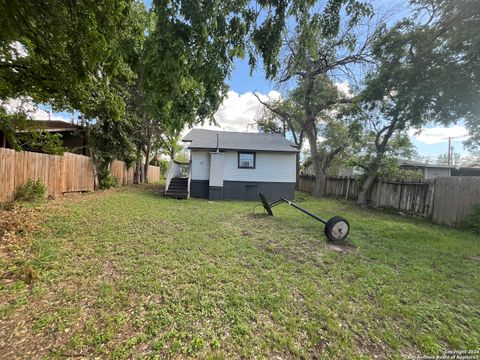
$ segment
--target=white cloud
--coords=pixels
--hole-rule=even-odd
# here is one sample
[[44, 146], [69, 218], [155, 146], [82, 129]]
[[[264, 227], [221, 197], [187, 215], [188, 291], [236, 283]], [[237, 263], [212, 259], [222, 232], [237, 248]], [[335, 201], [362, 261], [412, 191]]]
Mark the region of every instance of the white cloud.
[[[252, 92], [248, 92], [241, 94], [234, 91], [229, 91], [222, 104], [214, 116], [219, 126], [214, 126], [207, 124], [200, 126], [195, 126], [195, 128], [199, 128], [219, 130], [229, 131], [250, 132], [256, 132], [257, 128], [253, 124], [255, 119], [260, 113], [263, 107], [259, 102]], [[353, 92], [350, 83], [346, 81], [335, 84], [342, 95], [348, 98], [353, 97]], [[277, 91], [273, 90], [266, 94], [257, 93], [263, 101], [281, 99], [281, 94]], [[185, 129], [185, 135], [190, 129]]]
[[[252, 92], [247, 92], [243, 94], [240, 94], [234, 91], [229, 91], [221, 106], [214, 115], [214, 117], [219, 126], [215, 126], [206, 124], [202, 126], [195, 126], [195, 128], [213, 129], [217, 130], [246, 132], [257, 132], [257, 128], [253, 125], [255, 117], [261, 113], [262, 106]], [[281, 97], [280, 93], [276, 91], [270, 91], [267, 95], [258, 93], [263, 102], [269, 99], [280, 99]], [[187, 128], [185, 132], [186, 134], [189, 130]]]
[[344, 81], [335, 83], [335, 85], [342, 96], [343, 96], [348, 99], [350, 99], [354, 97], [353, 91], [350, 84], [347, 80]]
[[59, 114], [51, 113], [49, 118], [49, 111], [39, 108], [39, 106], [33, 102], [31, 98], [27, 97], [20, 98], [10, 99], [4, 102], [0, 102], [0, 106], [2, 106], [6, 109], [7, 113], [24, 112], [30, 119], [35, 120], [58, 120], [63, 121], [70, 122], [70, 119], [64, 117]]
[[436, 127], [426, 128], [422, 129], [419, 134], [417, 130], [409, 130], [409, 136], [414, 138], [416, 140], [428, 144], [435, 144], [448, 142], [448, 137], [452, 137], [456, 141], [462, 141], [468, 139], [468, 132], [466, 128], [462, 126], [457, 125], [450, 127]]

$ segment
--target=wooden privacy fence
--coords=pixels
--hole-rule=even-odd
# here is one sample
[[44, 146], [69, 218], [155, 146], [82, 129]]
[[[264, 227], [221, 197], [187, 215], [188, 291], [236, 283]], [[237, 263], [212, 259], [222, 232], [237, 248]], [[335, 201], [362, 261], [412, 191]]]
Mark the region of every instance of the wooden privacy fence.
[[480, 203], [480, 177], [442, 177], [435, 180], [435, 191], [433, 213], [432, 217], [435, 222], [450, 225], [457, 225], [461, 223], [465, 217], [471, 214], [474, 206]]
[[[30, 179], [36, 180], [39, 179], [47, 186], [48, 195], [54, 196], [58, 196], [68, 192], [85, 191], [94, 191], [93, 162], [91, 158], [76, 154], [66, 153], [62, 156], [51, 155], [29, 152], [17, 152], [11, 149], [0, 148], [0, 202], [10, 201], [14, 199], [15, 191]], [[134, 173], [134, 168], [127, 168], [127, 164], [121, 161], [115, 161], [112, 165], [112, 175], [118, 178], [120, 184], [125, 185], [133, 183]], [[150, 166], [148, 178], [150, 182], [160, 181], [160, 168], [155, 166]]]
[[47, 186], [48, 191], [48, 195], [57, 196], [67, 192], [78, 191], [88, 191], [94, 188], [92, 159], [88, 157], [76, 154], [66, 153], [62, 156], [51, 155], [29, 152], [17, 152], [11, 149], [0, 148], [0, 202], [10, 201], [14, 199], [14, 195], [16, 190], [30, 179], [36, 180], [39, 179]]
[[[135, 167], [133, 166], [128, 167], [128, 165], [122, 161], [116, 160], [112, 162], [111, 170], [112, 176], [114, 176], [118, 181], [120, 185], [126, 185], [133, 184], [134, 180], [135, 172]], [[161, 177], [160, 167], [149, 165], [148, 170], [148, 182], [159, 182]]]
[[126, 185], [133, 184], [134, 180], [135, 168], [134, 166], [128, 167], [126, 163], [122, 161], [116, 160], [114, 160], [111, 167], [111, 172], [113, 177], [117, 178], [118, 181], [120, 185]]
[[[433, 222], [450, 225], [459, 225], [465, 217], [471, 214], [475, 204], [480, 204], [480, 177], [441, 177], [434, 180], [416, 181], [411, 180], [399, 181], [389, 181], [377, 180], [367, 195], [367, 200], [371, 205], [396, 209], [405, 212], [432, 218]], [[342, 197], [351, 200], [356, 200], [359, 192], [359, 186], [355, 177], [326, 177], [326, 194]], [[312, 193], [316, 177], [310, 175], [301, 175], [299, 179], [298, 190]]]

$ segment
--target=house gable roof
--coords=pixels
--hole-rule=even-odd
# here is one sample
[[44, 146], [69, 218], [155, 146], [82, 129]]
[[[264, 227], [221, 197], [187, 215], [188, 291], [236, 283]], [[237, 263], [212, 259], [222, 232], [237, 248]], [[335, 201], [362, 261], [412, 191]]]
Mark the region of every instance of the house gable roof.
[[282, 136], [278, 134], [251, 133], [241, 132], [233, 132], [212, 130], [200, 129], [192, 129], [188, 134], [183, 137], [182, 141], [189, 143], [188, 149], [217, 149], [217, 133], [218, 135], [218, 148], [224, 150], [239, 150], [262, 151], [289, 152], [299, 152], [296, 145], [286, 139]]

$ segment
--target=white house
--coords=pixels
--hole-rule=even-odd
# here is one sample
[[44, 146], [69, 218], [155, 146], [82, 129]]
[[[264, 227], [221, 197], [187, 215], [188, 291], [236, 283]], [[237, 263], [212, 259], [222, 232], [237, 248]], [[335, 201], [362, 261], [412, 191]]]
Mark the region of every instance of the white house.
[[[193, 197], [206, 198], [213, 200], [229, 199], [250, 200], [258, 200], [257, 192], [263, 192], [268, 199], [280, 197], [290, 199], [294, 198], [296, 178], [296, 155], [299, 151], [294, 144], [277, 134], [244, 133], [197, 129], [193, 129], [181, 140], [187, 144], [190, 151], [190, 169], [188, 169], [188, 194]], [[169, 192], [167, 187], [167, 196]]]

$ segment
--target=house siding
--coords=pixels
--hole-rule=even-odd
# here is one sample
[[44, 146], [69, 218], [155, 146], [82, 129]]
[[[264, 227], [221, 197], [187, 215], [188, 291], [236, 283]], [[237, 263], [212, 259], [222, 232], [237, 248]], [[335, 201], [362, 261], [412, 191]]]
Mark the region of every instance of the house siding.
[[434, 179], [438, 177], [446, 177], [451, 176], [451, 169], [449, 168], [441, 168], [428, 167], [424, 168], [424, 178], [428, 180], [429, 179]]
[[205, 150], [206, 151], [191, 151], [191, 172], [192, 180], [209, 180], [210, 164], [210, 156], [209, 151]]
[[238, 168], [238, 151], [226, 151], [224, 155], [223, 172], [223, 186], [209, 186], [211, 159], [210, 150], [192, 150], [191, 157], [192, 176], [190, 189], [192, 197], [203, 198], [208, 198], [212, 200], [228, 199], [258, 201], [257, 192], [262, 192], [269, 200], [280, 197], [294, 199], [296, 176], [296, 153], [263, 152], [257, 150], [254, 169]]
[[295, 173], [296, 169], [296, 157], [295, 153], [258, 152], [256, 152], [255, 169], [238, 168], [238, 151], [229, 151], [225, 153], [224, 176], [224, 181], [259, 182], [291, 183], [295, 183], [296, 179]]

